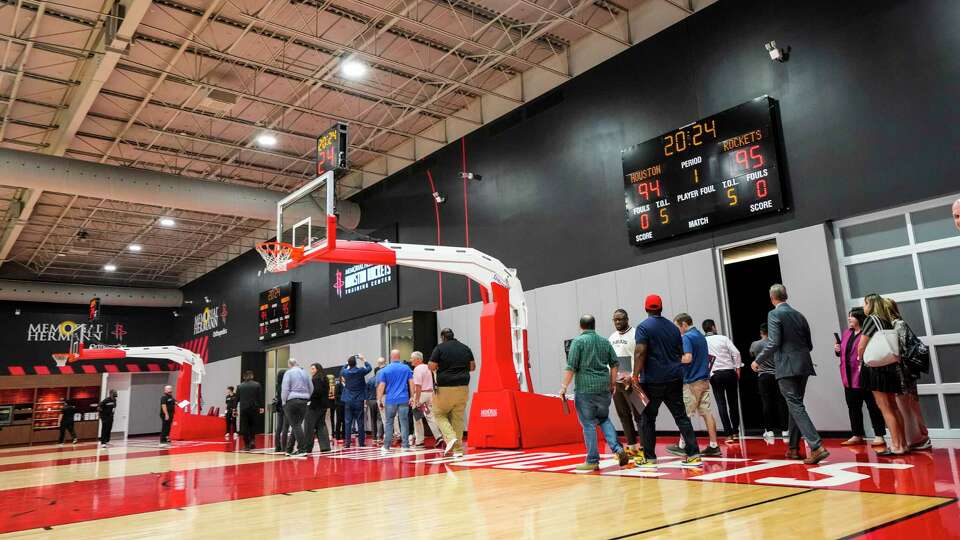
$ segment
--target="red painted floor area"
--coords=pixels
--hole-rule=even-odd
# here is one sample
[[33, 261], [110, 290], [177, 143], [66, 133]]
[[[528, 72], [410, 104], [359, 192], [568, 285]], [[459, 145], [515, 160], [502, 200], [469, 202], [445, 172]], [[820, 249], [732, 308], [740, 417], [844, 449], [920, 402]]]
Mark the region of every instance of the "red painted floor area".
[[[17, 489], [3, 489], [0, 476], [0, 496], [4, 502], [4, 511], [0, 517], [0, 533], [97, 519], [270, 495], [365, 483], [475, 467], [578, 475], [572, 468], [583, 460], [583, 448], [580, 444], [521, 451], [474, 450], [460, 461], [431, 452], [382, 457], [377, 449], [356, 448], [335, 454], [228, 466], [146, 474]], [[785, 443], [751, 439], [736, 445], [723, 445], [723, 458], [706, 458], [701, 469], [684, 469], [661, 448], [676, 441], [661, 438], [658, 445], [661, 466], [655, 470], [621, 469], [610, 459], [603, 460], [601, 470], [590, 474], [647, 477], [706, 482], [721, 482], [949, 497], [952, 501], [932, 510], [864, 533], [865, 538], [944, 537], [960, 535], [960, 507], [955, 500], [960, 492], [960, 449], [938, 448], [897, 459], [882, 459], [866, 447], [841, 447], [838, 440], [825, 441], [832, 455], [816, 467], [784, 459]], [[59, 459], [0, 467], [1, 471], [65, 465], [74, 465], [171, 454], [232, 451], [236, 443], [181, 443], [170, 449], [149, 448], [150, 442], [132, 442], [129, 454], [73, 458], [66, 454]], [[18, 451], [2, 456], [24, 455]]]

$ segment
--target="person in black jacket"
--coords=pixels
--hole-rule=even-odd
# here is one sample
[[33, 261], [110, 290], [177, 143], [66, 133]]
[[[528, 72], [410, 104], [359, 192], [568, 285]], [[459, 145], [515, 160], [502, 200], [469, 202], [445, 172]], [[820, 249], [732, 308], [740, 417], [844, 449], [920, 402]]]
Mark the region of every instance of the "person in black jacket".
[[61, 411], [61, 416], [59, 430], [59, 445], [63, 446], [66, 431], [67, 433], [68, 430], [72, 438], [72, 444], [77, 445], [78, 439], [74, 427], [74, 419], [77, 409], [70, 401], [66, 401]]
[[313, 447], [313, 438], [315, 435], [319, 442], [321, 452], [331, 452], [331, 446], [325, 420], [326, 409], [329, 408], [329, 394], [328, 381], [323, 372], [322, 366], [318, 362], [309, 366], [313, 384], [313, 391], [311, 395], [305, 420], [305, 432], [311, 438], [306, 450], [310, 451]]
[[255, 426], [257, 419], [257, 415], [264, 412], [261, 396], [263, 392], [261, 385], [255, 381], [253, 372], [248, 370], [243, 375], [243, 381], [238, 387], [236, 396], [239, 412], [240, 432], [243, 439], [243, 450], [253, 450], [255, 445]]
[[106, 398], [99, 403], [97, 408], [101, 423], [100, 443], [103, 448], [109, 446], [115, 410], [117, 405], [116, 399], [118, 394], [116, 390], [110, 390], [107, 398]]
[[225, 440], [236, 439], [236, 431], [237, 408], [238, 400], [233, 386], [228, 386], [225, 398], [225, 421], [226, 425]]

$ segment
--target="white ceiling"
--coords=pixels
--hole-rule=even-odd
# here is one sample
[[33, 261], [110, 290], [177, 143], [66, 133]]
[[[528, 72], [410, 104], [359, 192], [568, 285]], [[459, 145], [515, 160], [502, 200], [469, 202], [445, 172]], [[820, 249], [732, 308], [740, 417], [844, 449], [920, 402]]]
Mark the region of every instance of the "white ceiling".
[[[702, 7], [681, 0], [0, 0], [0, 147], [289, 192], [312, 177], [315, 136], [337, 120], [350, 124], [350, 167], [356, 182], [344, 181], [340, 197], [348, 197], [392, 171], [385, 170], [371, 181], [369, 171], [385, 160], [403, 165], [423, 157], [423, 151], [409, 150], [423, 140], [432, 151], [457, 137], [437, 134], [436, 126], [455, 121], [461, 135], [493, 119], [469, 113], [479, 101], [493, 99], [505, 110], [523, 104], [531, 96], [509, 90], [518, 77], [542, 76], [554, 86], [577, 74], [568, 60], [576, 50], [599, 61]], [[144, 199], [143, 204], [79, 197], [66, 193], [42, 193], [34, 206], [9, 203], [29, 200], [30, 190], [0, 187], [0, 215], [6, 215], [2, 265], [15, 265], [31, 279], [135, 285], [178, 286], [238, 254], [269, 234], [265, 222], [234, 216], [185, 212]], [[352, 81], [340, 74], [339, 63], [353, 57], [370, 66], [366, 77]], [[155, 227], [156, 216], [175, 214], [180, 223], [174, 230]], [[254, 139], [266, 130], [277, 135], [278, 145], [262, 149]], [[78, 231], [86, 230], [90, 253], [77, 255]], [[124, 250], [131, 241], [145, 246], [139, 255]], [[106, 262], [117, 263], [118, 271], [107, 276], [101, 269]]]

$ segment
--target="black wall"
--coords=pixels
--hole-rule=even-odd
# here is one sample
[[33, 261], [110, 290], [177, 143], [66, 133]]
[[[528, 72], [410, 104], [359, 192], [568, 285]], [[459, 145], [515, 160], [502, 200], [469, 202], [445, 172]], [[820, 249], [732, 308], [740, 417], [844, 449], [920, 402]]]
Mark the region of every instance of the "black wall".
[[[88, 305], [0, 301], [0, 327], [4, 328], [0, 336], [0, 374], [9, 366], [45, 365], [51, 367], [56, 366], [51, 356], [54, 353], [65, 353], [69, 351], [69, 337], [61, 337], [61, 333], [44, 331], [54, 329], [66, 321], [82, 324], [88, 322]], [[131, 346], [173, 345], [174, 319], [171, 309], [102, 306], [100, 319], [101, 339], [104, 344], [119, 344]], [[63, 327], [69, 331], [73, 325]]]
[[[904, 0], [818, 1], [722, 0], [466, 137], [468, 168], [484, 178], [469, 185], [471, 245], [517, 268], [526, 290], [769, 233], [797, 228], [960, 190], [955, 174], [960, 163], [957, 97], [960, 93], [959, 3], [954, 0]], [[785, 155], [781, 156], [791, 211], [637, 249], [627, 243], [619, 149], [764, 94], [779, 100]], [[311, 265], [284, 276], [257, 277], [260, 260], [251, 252], [185, 288], [187, 297], [205, 294], [225, 299], [231, 307], [230, 334], [212, 340], [211, 361], [256, 349], [256, 299], [258, 291], [290, 279], [303, 282], [297, 341], [337, 333], [440, 306], [436, 273], [401, 268], [400, 308], [334, 325], [326, 312], [329, 288], [326, 265]], [[368, 232], [397, 221], [401, 243], [436, 243], [433, 206], [425, 171], [428, 167], [447, 201], [440, 207], [443, 245], [464, 245], [464, 220], [460, 141], [456, 142], [353, 198], [363, 209], [362, 229]], [[448, 275], [443, 280], [444, 307], [466, 303], [465, 279]], [[788, 63], [771, 62], [763, 45], [770, 40], [793, 49]]]

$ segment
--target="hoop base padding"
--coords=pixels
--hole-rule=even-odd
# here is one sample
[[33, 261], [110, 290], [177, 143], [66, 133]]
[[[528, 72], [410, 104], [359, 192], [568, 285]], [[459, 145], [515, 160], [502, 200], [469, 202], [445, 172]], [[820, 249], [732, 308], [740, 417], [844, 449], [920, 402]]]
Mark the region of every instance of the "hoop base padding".
[[303, 248], [294, 246], [288, 243], [282, 242], [261, 242], [256, 244], [256, 249], [263, 259], [265, 264], [266, 271], [274, 273], [285, 272], [289, 263], [301, 257], [303, 253]]

